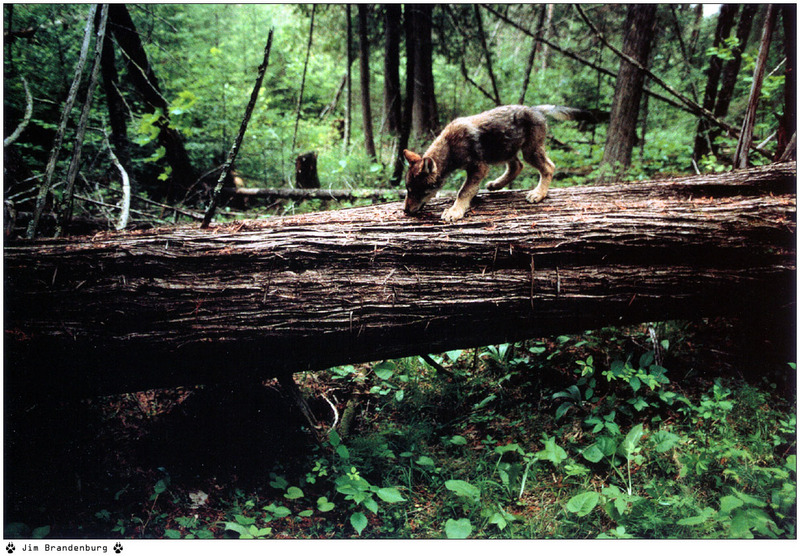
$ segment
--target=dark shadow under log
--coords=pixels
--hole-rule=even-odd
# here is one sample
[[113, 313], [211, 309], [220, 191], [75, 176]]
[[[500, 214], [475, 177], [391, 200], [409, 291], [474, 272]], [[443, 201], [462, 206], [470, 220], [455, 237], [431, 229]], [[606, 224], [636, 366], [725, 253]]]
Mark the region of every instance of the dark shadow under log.
[[791, 162], [732, 173], [635, 183], [555, 189], [543, 203], [531, 206], [520, 191], [482, 192], [470, 216], [456, 224], [443, 224], [438, 217], [451, 199], [435, 200], [418, 218], [405, 217], [399, 203], [215, 226], [206, 230], [191, 227], [103, 234], [92, 237], [14, 242], [5, 246], [5, 392], [94, 394], [267, 377], [339, 365], [441, 351], [650, 320], [689, 319], [720, 315], [794, 320], [796, 273], [796, 166]]

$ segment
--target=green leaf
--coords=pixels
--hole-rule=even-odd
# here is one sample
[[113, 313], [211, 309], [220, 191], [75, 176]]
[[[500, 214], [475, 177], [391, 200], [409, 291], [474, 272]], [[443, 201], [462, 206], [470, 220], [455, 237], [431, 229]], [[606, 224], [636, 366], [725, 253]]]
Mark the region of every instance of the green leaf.
[[[377, 514], [379, 508], [376, 500], [370, 495], [362, 494], [363, 500], [363, 505], [369, 510], [373, 513]], [[358, 496], [355, 498], [359, 498]]]
[[164, 534], [165, 537], [169, 539], [180, 539], [181, 537], [181, 532], [177, 530], [169, 529], [165, 529]]
[[336, 448], [336, 452], [342, 459], [347, 460], [350, 458], [349, 450], [347, 448], [344, 444], [339, 444]]
[[448, 539], [467, 539], [472, 532], [472, 524], [468, 518], [462, 518], [457, 520], [448, 519], [445, 525], [445, 532]]
[[458, 446], [467, 445], [467, 439], [462, 436], [458, 435], [454, 435], [454, 436], [450, 438], [449, 442], [454, 445], [460, 445]]
[[376, 493], [379, 498], [385, 502], [390, 503], [394, 503], [403, 502], [406, 500], [400, 493], [397, 488], [393, 487], [387, 487], [383, 488], [380, 488]]
[[333, 503], [328, 501], [327, 497], [321, 496], [323, 497], [318, 498], [317, 503], [317, 507], [319, 511], [323, 512], [327, 512], [332, 510], [335, 506]]
[[563, 448], [560, 447], [555, 444], [555, 437], [546, 438], [544, 449], [536, 453], [537, 459], [546, 461], [550, 461], [553, 465], [558, 466], [561, 462], [567, 458], [567, 455]]
[[558, 420], [566, 414], [569, 409], [573, 406], [572, 402], [564, 402], [556, 409], [555, 419]]
[[395, 399], [397, 402], [401, 402], [404, 398], [404, 390], [397, 390], [395, 393]]
[[273, 480], [269, 482], [270, 486], [276, 489], [283, 490], [288, 486], [288, 481], [284, 477], [280, 476], [275, 476]]
[[734, 496], [729, 495], [721, 498], [720, 501], [720, 513], [725, 514], [729, 514], [734, 510], [744, 505], [744, 502], [738, 498]]
[[310, 510], [305, 510], [298, 513], [298, 516], [301, 517], [311, 517], [313, 514], [313, 510], [309, 509]]
[[300, 488], [292, 486], [288, 488], [287, 492], [284, 495], [284, 497], [291, 500], [300, 498], [304, 496], [303, 492]]
[[683, 526], [692, 526], [701, 524], [707, 521], [717, 513], [711, 508], [704, 508], [699, 515], [681, 519], [677, 523], [678, 525]]
[[336, 447], [341, 443], [341, 439], [339, 435], [335, 430], [331, 429], [329, 432], [329, 440], [332, 446]]
[[599, 493], [592, 491], [588, 491], [574, 496], [567, 502], [566, 509], [580, 517], [588, 515], [597, 505], [600, 499]]
[[447, 489], [453, 492], [458, 496], [468, 499], [476, 503], [480, 501], [480, 489], [465, 481], [461, 480], [451, 480], [444, 482]]
[[373, 368], [373, 370], [378, 377], [383, 380], [387, 380], [391, 378], [394, 373], [395, 367], [393, 363], [389, 362], [383, 362], [376, 364]]
[[582, 454], [584, 458], [593, 463], [597, 463], [601, 461], [604, 456], [603, 451], [598, 447], [597, 443], [591, 445], [582, 451]]
[[356, 531], [359, 536], [368, 523], [366, 516], [361, 512], [354, 512], [350, 518], [350, 522], [353, 527]]
[[643, 426], [641, 423], [634, 426], [628, 433], [620, 446], [621, 455], [622, 455], [627, 459], [629, 459], [636, 449], [639, 442], [643, 434]]
[[33, 529], [31, 537], [34, 539], [43, 539], [49, 534], [51, 529], [49, 525], [45, 526], [39, 527]]
[[435, 467], [435, 463], [430, 457], [426, 456], [420, 456], [415, 462], [417, 465], [431, 467]]

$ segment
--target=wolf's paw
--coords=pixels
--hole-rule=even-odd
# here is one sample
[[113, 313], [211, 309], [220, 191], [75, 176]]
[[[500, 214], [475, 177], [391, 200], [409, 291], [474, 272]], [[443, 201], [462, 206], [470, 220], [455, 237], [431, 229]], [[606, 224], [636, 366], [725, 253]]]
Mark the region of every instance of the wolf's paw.
[[537, 203], [543, 200], [547, 195], [546, 191], [543, 192], [537, 188], [531, 191], [526, 194], [526, 200], [532, 203]]
[[451, 206], [442, 213], [441, 219], [446, 222], [454, 222], [464, 217], [465, 211], [459, 207]]
[[487, 189], [491, 191], [495, 191], [503, 188], [506, 184], [503, 183], [499, 180], [495, 180], [486, 184]]

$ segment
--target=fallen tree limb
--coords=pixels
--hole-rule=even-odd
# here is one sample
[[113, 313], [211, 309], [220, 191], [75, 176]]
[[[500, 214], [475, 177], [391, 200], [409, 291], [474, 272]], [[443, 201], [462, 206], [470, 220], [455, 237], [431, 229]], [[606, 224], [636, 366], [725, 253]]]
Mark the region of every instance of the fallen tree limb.
[[386, 190], [366, 189], [305, 189], [283, 188], [224, 188], [223, 197], [227, 198], [236, 196], [245, 197], [297, 200], [316, 199], [330, 200], [383, 199], [392, 198], [399, 199], [403, 193], [396, 189]]
[[730, 173], [636, 183], [554, 189], [543, 203], [531, 206], [520, 191], [482, 192], [470, 216], [456, 224], [446, 225], [437, 218], [449, 200], [434, 200], [418, 219], [404, 216], [398, 203], [215, 226], [206, 231], [193, 227], [101, 234], [93, 237], [23, 241], [5, 245], [5, 366], [7, 391], [96, 393], [269, 377], [344, 364], [414, 355], [642, 321], [727, 315], [776, 319], [795, 314], [796, 240], [795, 163], [785, 163]]

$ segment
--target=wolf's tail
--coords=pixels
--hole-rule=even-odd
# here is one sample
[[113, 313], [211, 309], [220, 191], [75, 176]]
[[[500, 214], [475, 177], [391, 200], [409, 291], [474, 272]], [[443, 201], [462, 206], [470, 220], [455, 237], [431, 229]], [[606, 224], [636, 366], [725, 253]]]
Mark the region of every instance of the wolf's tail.
[[563, 121], [574, 121], [590, 123], [599, 123], [608, 121], [609, 117], [609, 113], [598, 110], [590, 110], [554, 105], [538, 105], [533, 108], [556, 120]]

